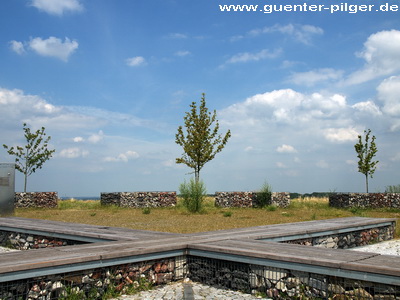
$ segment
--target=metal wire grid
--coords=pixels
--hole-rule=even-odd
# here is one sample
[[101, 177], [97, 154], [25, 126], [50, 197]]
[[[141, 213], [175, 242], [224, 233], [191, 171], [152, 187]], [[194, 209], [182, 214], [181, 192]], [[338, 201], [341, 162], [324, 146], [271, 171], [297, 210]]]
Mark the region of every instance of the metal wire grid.
[[388, 300], [391, 299], [400, 299], [400, 287], [372, 282], [362, 281], [312, 273], [296, 271], [229, 261], [220, 260], [203, 257], [188, 256], [188, 275], [190, 279], [204, 284], [227, 289], [238, 290], [247, 293], [260, 293], [269, 298], [276, 299], [382, 299]]
[[101, 299], [105, 299], [107, 294], [109, 295], [132, 291], [136, 288], [162, 284], [181, 279], [186, 275], [186, 258], [183, 256], [173, 258], [154, 261], [149, 261], [81, 271], [53, 275], [0, 283], [0, 300], [45, 300], [68, 299], [89, 299], [94, 300]]

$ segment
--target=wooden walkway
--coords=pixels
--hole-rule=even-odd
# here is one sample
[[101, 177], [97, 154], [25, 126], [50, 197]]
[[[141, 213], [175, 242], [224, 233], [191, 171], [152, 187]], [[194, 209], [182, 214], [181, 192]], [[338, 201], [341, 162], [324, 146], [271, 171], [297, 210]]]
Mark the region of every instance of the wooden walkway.
[[305, 268], [330, 275], [348, 273], [360, 274], [373, 281], [380, 281], [383, 275], [388, 284], [400, 285], [400, 257], [380, 255], [373, 253], [363, 253], [346, 250], [330, 249], [273, 242], [298, 237], [303, 238], [313, 236], [334, 234], [384, 226], [393, 223], [395, 219], [382, 219], [356, 217], [262, 226], [189, 234], [177, 234], [109, 227], [9, 217], [0, 219], [0, 230], [29, 233], [63, 238], [68, 237], [76, 237], [82, 241], [86, 239], [93, 242], [79, 245], [6, 253], [0, 255], [0, 282], [51, 274], [55, 272], [66, 272], [115, 265], [123, 263], [188, 255], [201, 256], [228, 260], [248, 262], [252, 260], [260, 264], [268, 262], [269, 266]]

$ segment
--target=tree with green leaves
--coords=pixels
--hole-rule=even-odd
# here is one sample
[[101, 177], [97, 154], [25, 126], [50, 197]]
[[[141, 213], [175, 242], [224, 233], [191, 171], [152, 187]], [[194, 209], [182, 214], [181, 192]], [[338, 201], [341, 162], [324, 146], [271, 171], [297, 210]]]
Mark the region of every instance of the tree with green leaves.
[[225, 146], [228, 140], [232, 136], [229, 129], [224, 136], [218, 133], [219, 129], [219, 125], [215, 109], [211, 114], [206, 106], [205, 94], [203, 92], [199, 108], [197, 108], [196, 102], [192, 102], [190, 112], [186, 112], [184, 119], [186, 133], [181, 125], [178, 127], [178, 131], [176, 135], [176, 143], [183, 147], [184, 152], [181, 157], [176, 159], [176, 163], [182, 163], [193, 169], [194, 169], [195, 181], [199, 183], [200, 171], [206, 163], [214, 159], [215, 155], [221, 151]]
[[364, 131], [365, 137], [365, 142], [362, 141], [362, 136], [358, 134], [358, 143], [354, 145], [357, 156], [359, 158], [358, 165], [358, 172], [364, 174], [366, 179], [366, 191], [368, 194], [368, 175], [372, 178], [374, 173], [376, 169], [376, 165], [380, 162], [378, 161], [373, 161], [373, 157], [377, 154], [377, 148], [375, 142], [376, 137], [373, 135], [370, 142], [370, 138], [371, 130], [369, 129]]
[[15, 168], [19, 171], [24, 174], [24, 192], [26, 192], [27, 182], [28, 176], [35, 172], [37, 169], [41, 169], [44, 163], [51, 158], [55, 150], [48, 150], [48, 144], [51, 138], [49, 135], [46, 139], [45, 127], [40, 128], [35, 132], [33, 134], [25, 122], [23, 125], [24, 135], [27, 143], [23, 146], [10, 147], [4, 144], [2, 145], [7, 151], [10, 155], [16, 156], [15, 161]]

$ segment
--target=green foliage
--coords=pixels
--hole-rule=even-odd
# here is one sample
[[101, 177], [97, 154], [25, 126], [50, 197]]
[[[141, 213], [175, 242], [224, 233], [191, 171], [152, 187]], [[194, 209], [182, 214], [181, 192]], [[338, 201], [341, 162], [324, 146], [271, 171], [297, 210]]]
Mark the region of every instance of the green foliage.
[[379, 161], [373, 161], [373, 157], [377, 154], [377, 148], [375, 142], [375, 136], [372, 136], [371, 141], [369, 141], [371, 130], [369, 129], [364, 131], [365, 137], [365, 143], [363, 143], [361, 134], [358, 137], [358, 143], [354, 145], [357, 156], [359, 158], [358, 165], [358, 171], [365, 175], [366, 181], [366, 191], [368, 194], [368, 175], [372, 178], [374, 173], [376, 169], [376, 165], [377, 165]]
[[276, 211], [277, 210], [277, 206], [275, 205], [267, 205], [266, 208], [267, 211]]
[[183, 204], [188, 211], [193, 213], [196, 212], [200, 212], [202, 208], [203, 201], [206, 196], [206, 187], [202, 181], [196, 181], [195, 179], [191, 178], [188, 184], [186, 181], [180, 185], [179, 189], [181, 196], [183, 199]]
[[400, 193], [400, 184], [398, 185], [392, 185], [386, 186], [385, 193]]
[[[195, 170], [194, 171], [196, 181], [199, 181], [199, 177], [200, 171], [208, 161], [214, 159], [215, 155], [221, 151], [222, 151], [231, 135], [230, 130], [222, 137], [222, 135], [218, 134], [219, 128], [219, 124], [216, 118], [216, 112], [214, 109], [213, 113], [209, 112], [206, 106], [205, 95], [203, 92], [200, 105], [198, 111], [196, 102], [192, 102], [191, 106], [191, 111], [186, 113], [184, 120], [186, 134], [181, 126], [178, 127], [178, 131], [176, 135], [176, 143], [183, 147], [184, 152], [180, 158], [176, 158], [176, 163], [180, 164], [182, 163]], [[214, 122], [215, 124], [214, 128], [212, 128]]]
[[24, 135], [27, 143], [23, 146], [10, 147], [4, 144], [2, 145], [7, 151], [9, 155], [16, 156], [15, 161], [16, 165], [15, 168], [19, 171], [24, 174], [25, 178], [24, 183], [24, 192], [26, 192], [27, 182], [28, 176], [35, 172], [37, 169], [41, 169], [44, 163], [51, 158], [55, 150], [48, 150], [48, 144], [51, 138], [49, 135], [46, 139], [45, 127], [40, 128], [35, 132], [33, 134], [25, 122], [23, 125]]
[[145, 214], [150, 214], [151, 212], [151, 211], [150, 207], [146, 207], [142, 209], [142, 213]]
[[100, 201], [92, 200], [85, 200], [87, 201], [81, 200], [77, 200], [72, 199], [68, 200], [59, 200], [57, 203], [59, 211], [60, 210], [77, 209], [88, 210], [105, 208], [101, 206], [101, 202]]
[[223, 211], [223, 216], [226, 217], [231, 217], [233, 213], [230, 211], [225, 211], [224, 213]]
[[262, 208], [267, 206], [271, 204], [272, 192], [272, 188], [270, 184], [269, 185], [267, 181], [265, 181], [262, 186], [260, 190], [257, 193], [257, 206]]

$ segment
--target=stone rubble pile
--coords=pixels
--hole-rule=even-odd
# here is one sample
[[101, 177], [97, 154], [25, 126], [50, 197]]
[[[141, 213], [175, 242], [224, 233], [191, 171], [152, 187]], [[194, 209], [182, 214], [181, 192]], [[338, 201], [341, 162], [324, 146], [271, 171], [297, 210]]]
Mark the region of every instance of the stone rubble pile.
[[[259, 202], [257, 198], [259, 194], [258, 192], [215, 192], [215, 205], [219, 207], [257, 207]], [[271, 192], [271, 202], [266, 205], [274, 205], [278, 207], [286, 207], [290, 205], [290, 193], [284, 192]]]
[[286, 243], [303, 245], [319, 247], [323, 248], [342, 249], [347, 249], [373, 244], [379, 242], [386, 241], [390, 240], [394, 238], [395, 227], [394, 223], [390, 226], [370, 229], [359, 231], [326, 236], [309, 238], [297, 240], [287, 241]]
[[176, 205], [177, 201], [177, 197], [176, 192], [117, 192], [113, 193], [101, 193], [101, 201], [100, 199], [102, 205], [114, 205], [122, 207], [140, 208], [151, 207], [172, 207]]
[[58, 247], [71, 245], [82, 244], [83, 242], [74, 241], [62, 239], [51, 237], [46, 237], [34, 235], [23, 233], [19, 233], [4, 231], [0, 231], [0, 246], [4, 246], [12, 249], [21, 250], [39, 249], [43, 248], [54, 247]]
[[36, 192], [18, 193], [19, 192], [15, 193], [15, 207], [18, 208], [26, 208], [30, 207], [47, 208], [53, 208], [57, 207], [58, 197], [58, 196], [57, 192]]
[[363, 208], [400, 208], [400, 193], [334, 193], [329, 196], [329, 204], [331, 207], [344, 208], [356, 207]]

